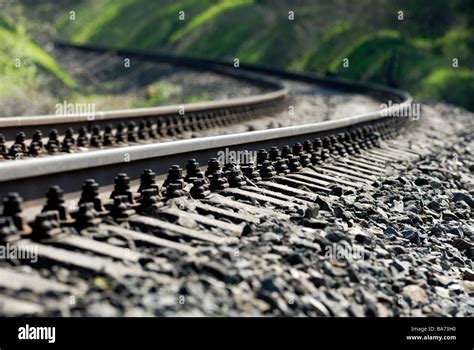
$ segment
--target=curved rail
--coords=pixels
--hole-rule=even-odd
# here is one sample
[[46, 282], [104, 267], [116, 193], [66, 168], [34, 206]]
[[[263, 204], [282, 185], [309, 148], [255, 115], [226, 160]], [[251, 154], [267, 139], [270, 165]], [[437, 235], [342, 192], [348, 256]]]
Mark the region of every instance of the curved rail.
[[250, 82], [255, 85], [263, 87], [272, 91], [252, 96], [235, 98], [223, 100], [154, 107], [103, 111], [94, 111], [90, 113], [74, 113], [32, 116], [17, 116], [0, 118], [0, 132], [7, 140], [14, 140], [19, 131], [30, 136], [40, 128], [54, 129], [63, 134], [68, 128], [83, 128], [89, 132], [96, 126], [103, 127], [127, 121], [149, 121], [156, 117], [152, 122], [161, 121], [172, 125], [176, 121], [183, 124], [192, 124], [204, 114], [212, 114], [212, 118], [218, 120], [220, 116], [239, 116], [242, 112], [265, 111], [271, 105], [275, 107], [282, 107], [277, 103], [284, 100], [288, 95], [288, 89], [284, 88], [278, 81], [250, 72], [237, 72], [228, 68], [210, 63], [199, 67], [199, 69], [214, 72]]
[[289, 93], [286, 87], [278, 90], [258, 95], [251, 96], [218, 101], [200, 102], [178, 105], [172, 105], [144, 108], [136, 108], [95, 112], [91, 115], [78, 113], [50, 115], [8, 117], [0, 119], [0, 130], [3, 132], [4, 128], [32, 126], [36, 127], [43, 126], [48, 126], [53, 127], [59, 124], [71, 124], [85, 122], [90, 122], [118, 120], [122, 119], [170, 115], [174, 115], [182, 113], [191, 113], [230, 108], [245, 106], [250, 106], [273, 101], [283, 98]]
[[[143, 168], [151, 168], [158, 174], [164, 174], [172, 164], [184, 164], [188, 158], [194, 158], [203, 165], [209, 158], [216, 157], [217, 152], [227, 149], [234, 150], [255, 151], [259, 149], [289, 144], [354, 130], [367, 125], [387, 125], [400, 126], [405, 120], [388, 117], [387, 109], [376, 111], [325, 122], [243, 133], [161, 143], [141, 145], [51, 157], [24, 160], [20, 162], [6, 162], [0, 166], [0, 197], [15, 189], [22, 188], [22, 195], [27, 199], [42, 198], [48, 187], [53, 184], [61, 186], [67, 192], [79, 191], [84, 181], [92, 176], [102, 185], [112, 184], [115, 174], [125, 171], [132, 180], [138, 179]], [[244, 65], [241, 68], [274, 76], [328, 86], [342, 90], [361, 92], [380, 98], [391, 99], [400, 104], [396, 107], [391, 107], [389, 111], [396, 111], [413, 102], [411, 96], [406, 92], [373, 84], [351, 82], [337, 78], [292, 73], [271, 68]], [[282, 97], [283, 91], [267, 94], [267, 101], [276, 96]], [[249, 101], [256, 101], [252, 98], [245, 98]], [[169, 111], [168, 107], [159, 107]]]
[[[124, 163], [124, 154], [127, 158], [126, 163], [171, 156], [175, 157], [181, 154], [195, 153], [195, 158], [200, 158], [198, 154], [203, 152], [207, 153], [213, 150], [217, 151], [226, 148], [239, 148], [250, 151], [264, 147], [264, 143], [275, 145], [291, 143], [293, 138], [301, 139], [319, 137], [325, 133], [332, 131], [342, 132], [380, 119], [381, 112], [373, 112], [325, 122], [295, 126], [226, 135], [206, 137], [201, 138], [143, 145], [130, 146], [125, 148], [119, 148], [66, 155], [60, 155], [53, 157], [30, 159], [20, 162], [10, 162], [0, 166], [0, 183], [23, 178], [36, 177], [99, 167], [107, 167], [119, 163]], [[165, 166], [164, 170], [169, 169]]]

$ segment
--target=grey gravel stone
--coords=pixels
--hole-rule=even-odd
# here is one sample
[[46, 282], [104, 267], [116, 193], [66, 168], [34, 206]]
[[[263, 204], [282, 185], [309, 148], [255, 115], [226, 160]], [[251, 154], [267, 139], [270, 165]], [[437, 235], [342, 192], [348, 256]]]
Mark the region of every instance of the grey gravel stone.
[[384, 230], [384, 234], [389, 235], [399, 236], [400, 234], [392, 227], [388, 227]]
[[[77, 295], [75, 305], [64, 301], [64, 297], [51, 292], [36, 296], [29, 291], [19, 291], [16, 296], [45, 305], [45, 315], [64, 314], [75, 316], [355, 316], [405, 317], [422, 316], [474, 316], [474, 275], [473, 271], [474, 227], [471, 204], [472, 198], [472, 174], [470, 168], [474, 162], [472, 148], [473, 134], [468, 123], [473, 123], [473, 115], [459, 109], [437, 104], [426, 108], [427, 118], [422, 120], [423, 127], [413, 127], [398, 140], [408, 148], [425, 155], [397, 173], [381, 179], [372, 187], [320, 197], [316, 201], [321, 210], [288, 220], [269, 215], [261, 218], [258, 224], [247, 224], [236, 244], [219, 246], [195, 240], [186, 241], [174, 236], [175, 241], [195, 247], [199, 253], [190, 255], [168, 249], [137, 245], [134, 249], [159, 259], [146, 265], [148, 276], [139, 277], [115, 278], [89, 275], [63, 268], [25, 269], [29, 273], [37, 273], [46, 278], [73, 285], [82, 283], [86, 291]], [[86, 234], [104, 241], [108, 238], [92, 227]], [[229, 234], [214, 228], [213, 234], [224, 237]], [[114, 238], [111, 242], [119, 247], [125, 241]], [[457, 163], [453, 164], [452, 154], [457, 153]]]
[[452, 200], [455, 202], [459, 202], [462, 201], [469, 205], [472, 208], [474, 208], [474, 201], [471, 196], [468, 193], [456, 192], [453, 194]]

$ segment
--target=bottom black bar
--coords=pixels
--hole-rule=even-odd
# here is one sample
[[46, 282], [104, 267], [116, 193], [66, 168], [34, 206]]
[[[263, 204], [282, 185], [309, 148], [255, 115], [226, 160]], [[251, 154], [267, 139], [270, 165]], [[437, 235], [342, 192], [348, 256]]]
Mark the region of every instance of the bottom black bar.
[[403, 348], [427, 348], [474, 349], [473, 319], [469, 318], [367, 318], [363, 319], [347, 318], [0, 318], [0, 350], [31, 348], [64, 348], [68, 346], [94, 346], [98, 341], [112, 345], [123, 345], [127, 343], [143, 342], [141, 346], [148, 344], [165, 344], [154, 342], [166, 337], [172, 337], [170, 345], [182, 343], [188, 337], [205, 336], [214, 337], [229, 336], [236, 340], [248, 336], [264, 336], [278, 339], [283, 336], [312, 337], [321, 344], [357, 346], [381, 348], [388, 346], [403, 346]]

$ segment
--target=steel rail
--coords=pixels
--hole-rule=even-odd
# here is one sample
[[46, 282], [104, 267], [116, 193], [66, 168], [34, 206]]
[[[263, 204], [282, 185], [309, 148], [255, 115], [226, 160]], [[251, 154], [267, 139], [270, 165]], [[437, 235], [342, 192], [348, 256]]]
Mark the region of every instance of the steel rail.
[[77, 128], [84, 127], [91, 132], [93, 126], [103, 127], [114, 121], [121, 122], [147, 119], [174, 116], [189, 119], [201, 113], [225, 111], [232, 115], [241, 113], [243, 108], [264, 108], [271, 103], [284, 100], [289, 94], [288, 89], [282, 86], [277, 80], [244, 70], [239, 72], [229, 68], [209, 63], [198, 68], [233, 77], [240, 80], [248, 81], [255, 85], [264, 87], [272, 91], [257, 95], [205, 102], [201, 102], [163, 106], [102, 111], [95, 111], [91, 113], [75, 113], [29, 116], [16, 116], [0, 118], [0, 133], [8, 140], [13, 140], [18, 132], [23, 132], [27, 135], [31, 135], [39, 128], [53, 128], [62, 133], [69, 127]]
[[194, 158], [203, 165], [207, 163], [208, 159], [217, 157], [219, 152], [232, 151], [256, 151], [263, 148], [269, 149], [274, 146], [281, 147], [285, 145], [353, 130], [358, 127], [385, 121], [391, 117], [381, 117], [380, 112], [374, 112], [337, 120], [305, 125], [234, 134], [134, 146], [51, 157], [29, 159], [22, 161], [12, 161], [0, 166], [0, 197], [14, 190], [21, 190], [21, 195], [26, 199], [35, 199], [42, 198], [50, 185], [59, 185], [67, 192], [74, 192], [79, 191], [84, 181], [89, 178], [94, 178], [102, 185], [111, 185], [116, 174], [124, 172], [133, 180], [139, 178], [143, 169], [151, 168], [158, 174], [165, 174], [170, 167], [175, 164], [185, 164], [189, 158]]
[[315, 133], [319, 135], [329, 131], [338, 130], [344, 130], [374, 121], [380, 120], [381, 112], [372, 112], [335, 120], [309, 124], [225, 135], [204, 137], [195, 139], [173, 141], [101, 150], [42, 158], [34, 158], [21, 161], [13, 161], [0, 165], [0, 183], [17, 179], [33, 177], [105, 166], [124, 162], [124, 153], [127, 157], [127, 162], [133, 162], [151, 158], [179, 155], [183, 153], [198, 152], [229, 147], [236, 148], [253, 144], [258, 144], [270, 141], [274, 145], [278, 145], [282, 139], [285, 144], [295, 137], [313, 136]]
[[385, 99], [389, 98], [395, 102], [401, 102], [412, 97], [408, 92], [374, 83], [366, 82], [358, 82], [345, 79], [335, 76], [312, 73], [304, 72], [306, 73], [291, 72], [275, 67], [267, 65], [244, 63], [240, 63], [238, 68], [233, 67], [233, 63], [222, 60], [191, 57], [165, 53], [155, 50], [131, 49], [113, 48], [97, 45], [84, 45], [61, 42], [56, 42], [58, 47], [77, 49], [86, 52], [96, 52], [101, 53], [110, 52], [121, 55], [143, 59], [149, 59], [172, 64], [178, 66], [207, 70], [219, 70], [223, 68], [227, 68], [224, 73], [239, 77], [244, 71], [262, 74], [266, 74], [275, 77], [321, 85], [339, 90], [353, 92], [359, 92], [377, 98]]
[[[158, 174], [164, 174], [172, 164], [184, 164], [189, 158], [194, 158], [204, 165], [209, 158], [215, 157], [219, 151], [232, 150], [254, 151], [258, 149], [284, 145], [353, 130], [361, 126], [386, 122], [391, 119], [387, 110], [376, 111], [325, 122], [227, 135], [133, 146], [50, 157], [29, 159], [18, 161], [6, 162], [0, 165], [0, 196], [5, 196], [8, 192], [21, 190], [21, 195], [26, 199], [38, 199], [43, 197], [50, 185], [60, 185], [66, 193], [79, 191], [84, 181], [89, 178], [94, 178], [102, 185], [111, 185], [117, 173], [126, 172], [132, 180], [138, 179], [143, 169], [151, 168]], [[326, 78], [262, 68], [266, 74], [317, 84], [326, 84], [332, 87], [338, 87], [342, 90], [363, 91], [367, 94], [392, 99], [400, 104], [388, 110], [395, 111], [412, 103], [412, 97], [406, 92], [373, 84], [357, 83], [330, 77]], [[258, 71], [257, 67], [250, 67], [251, 70]]]
[[6, 117], [0, 119], [0, 132], [5, 128], [14, 127], [33, 126], [37, 127], [47, 125], [53, 127], [58, 124], [103, 121], [117, 120], [127, 118], [169, 115], [192, 112], [199, 112], [220, 109], [254, 105], [262, 103], [274, 101], [284, 97], [288, 94], [288, 89], [284, 88], [278, 90], [258, 95], [222, 100], [206, 102], [200, 102], [185, 104], [143, 108], [135, 108], [94, 112], [92, 116], [85, 114], [78, 113], [51, 115], [29, 116]]

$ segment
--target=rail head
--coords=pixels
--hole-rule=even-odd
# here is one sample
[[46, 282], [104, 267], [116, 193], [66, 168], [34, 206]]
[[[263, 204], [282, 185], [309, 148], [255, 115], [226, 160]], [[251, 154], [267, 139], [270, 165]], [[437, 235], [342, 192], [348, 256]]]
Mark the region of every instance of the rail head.
[[174, 141], [133, 146], [103, 150], [97, 150], [80, 153], [60, 155], [42, 158], [36, 158], [6, 162], [0, 165], [0, 183], [14, 180], [68, 172], [83, 169], [90, 169], [124, 162], [124, 155], [127, 155], [126, 159], [131, 163], [144, 159], [150, 159], [176, 155], [183, 153], [196, 152], [219, 148], [223, 149], [227, 147], [243, 147], [247, 144], [295, 136], [300, 136], [349, 127], [378, 120], [388, 113], [404, 107], [412, 102], [411, 97], [398, 106], [330, 121], [249, 132]]
[[[408, 92], [369, 83], [352, 82], [337, 78], [316, 76], [311, 74], [294, 73], [262, 67], [241, 65], [240, 73], [246, 70], [283, 79], [297, 80], [309, 83], [325, 85], [343, 91], [357, 92], [380, 97], [385, 101], [392, 100], [396, 103], [389, 108], [382, 109], [372, 112], [324, 122], [235, 134], [133, 146], [46, 157], [4, 162], [0, 165], [0, 192], [11, 191], [10, 187], [23, 188], [28, 192], [36, 192], [29, 196], [44, 195], [44, 188], [59, 180], [67, 187], [73, 182], [75, 187], [87, 176], [99, 175], [105, 182], [110, 181], [109, 177], [118, 169], [132, 172], [136, 179], [144, 165], [158, 168], [162, 171], [167, 171], [168, 163], [178, 160], [185, 162], [184, 157], [197, 155], [204, 161], [217, 151], [229, 148], [245, 150], [252, 147], [265, 147], [271, 144], [286, 142], [295, 139], [317, 137], [354, 128], [359, 126], [386, 120], [393, 112], [410, 105], [413, 101]], [[280, 82], [274, 83], [278, 90], [257, 96], [247, 97], [231, 100], [189, 104], [184, 107], [186, 112], [195, 112], [226, 108], [237, 104], [241, 106], [278, 101], [289, 93]], [[96, 120], [103, 120], [145, 116], [177, 114], [184, 106], [176, 105], [162, 107], [103, 112]], [[73, 123], [74, 116], [44, 116], [13, 118], [5, 118], [0, 121], [13, 124], [10, 130], [17, 126], [23, 126], [27, 123], [34, 122], [38, 125], [59, 124], [62, 118], [67, 117], [67, 123]], [[206, 65], [198, 60], [190, 62], [190, 65]], [[75, 116], [80, 121], [84, 122], [84, 116]], [[75, 176], [74, 182], [70, 176]], [[217, 67], [219, 63], [212, 63]], [[124, 166], [127, 162], [131, 165]], [[170, 61], [176, 58], [171, 57]]]
[[216, 101], [191, 103], [187, 104], [142, 108], [103, 111], [99, 111], [91, 113], [79, 113], [30, 116], [20, 116], [0, 118], [0, 130], [3, 128], [29, 126], [43, 126], [47, 125], [54, 126], [55, 124], [72, 123], [70, 124], [92, 121], [102, 121], [131, 118], [150, 117], [156, 117], [168, 115], [172, 115], [201, 112], [246, 106], [256, 105], [281, 99], [286, 97], [290, 93], [286, 87], [281, 89], [258, 95]]

